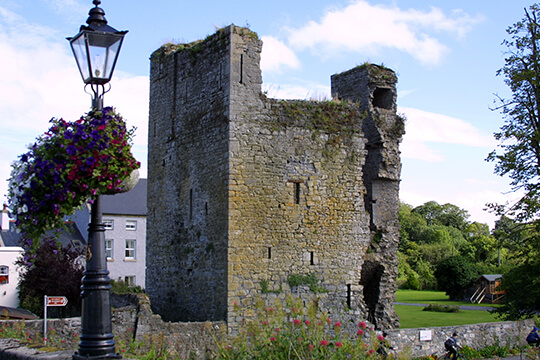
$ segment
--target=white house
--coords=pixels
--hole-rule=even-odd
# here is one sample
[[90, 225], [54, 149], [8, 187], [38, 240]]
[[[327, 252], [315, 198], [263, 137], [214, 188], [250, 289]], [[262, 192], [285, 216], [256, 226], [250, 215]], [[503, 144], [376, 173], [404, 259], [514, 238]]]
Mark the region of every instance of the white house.
[[12, 236], [16, 233], [9, 218], [9, 213], [5, 204], [1, 212], [1, 218], [0, 239], [1, 243], [0, 252], [0, 306], [17, 308], [19, 304], [18, 291], [19, 273], [18, 268], [15, 264], [16, 260], [22, 255], [24, 251], [21, 247], [15, 246], [11, 243], [12, 238], [18, 238], [18, 236]]
[[[131, 285], [136, 285], [145, 288], [146, 254], [146, 223], [147, 209], [146, 205], [147, 185], [147, 179], [139, 179], [137, 185], [128, 192], [112, 195], [102, 196], [102, 204], [103, 221], [105, 225], [105, 235], [107, 263], [110, 278], [114, 280], [120, 279]], [[77, 211], [73, 219], [87, 242], [88, 236], [87, 228], [89, 222], [90, 212], [86, 209]]]

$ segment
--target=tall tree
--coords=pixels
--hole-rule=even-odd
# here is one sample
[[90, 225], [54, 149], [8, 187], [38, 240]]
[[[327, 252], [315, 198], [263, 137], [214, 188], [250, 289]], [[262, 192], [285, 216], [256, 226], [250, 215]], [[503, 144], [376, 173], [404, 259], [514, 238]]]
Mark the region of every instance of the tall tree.
[[525, 18], [506, 29], [510, 38], [503, 41], [503, 45], [507, 48], [505, 65], [496, 73], [505, 77], [505, 82], [510, 88], [512, 95], [510, 99], [498, 98], [500, 103], [498, 107], [505, 121], [499, 132], [495, 134], [495, 138], [500, 142], [499, 151], [495, 150], [489, 154], [487, 160], [495, 162], [495, 173], [501, 176], [510, 176], [512, 189], [524, 194], [515, 204], [504, 205], [488, 204], [501, 215], [506, 214], [520, 221], [527, 221], [535, 218], [540, 212], [540, 35], [540, 26], [537, 19], [540, 14], [540, 8], [538, 4], [533, 4], [529, 10], [525, 9]]

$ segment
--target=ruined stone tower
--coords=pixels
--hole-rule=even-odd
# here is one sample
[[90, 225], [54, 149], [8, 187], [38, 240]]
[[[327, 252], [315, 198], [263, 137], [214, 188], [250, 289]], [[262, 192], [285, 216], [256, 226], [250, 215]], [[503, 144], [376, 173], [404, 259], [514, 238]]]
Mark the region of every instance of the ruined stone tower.
[[201, 41], [179, 45], [165, 45], [151, 56], [147, 245], [147, 289], [154, 311], [169, 321], [226, 320], [231, 328], [249, 314], [249, 308], [257, 297], [270, 301], [292, 293], [304, 299], [319, 298], [319, 306], [331, 312], [344, 314], [354, 320], [369, 320], [379, 328], [390, 328], [398, 325], [393, 303], [396, 289], [400, 160], [399, 145], [404, 129], [403, 119], [396, 115], [396, 77], [393, 71], [380, 66], [366, 64], [332, 77], [333, 101], [291, 101], [268, 99], [261, 91], [260, 54], [262, 43], [253, 31], [232, 25]]

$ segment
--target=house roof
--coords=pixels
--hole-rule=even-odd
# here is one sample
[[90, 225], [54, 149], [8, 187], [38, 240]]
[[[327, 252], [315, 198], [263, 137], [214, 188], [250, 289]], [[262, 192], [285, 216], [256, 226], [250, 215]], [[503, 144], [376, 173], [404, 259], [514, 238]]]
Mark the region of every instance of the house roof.
[[483, 278], [487, 280], [488, 281], [492, 282], [500, 279], [501, 277], [502, 279], [502, 274], [483, 274], [485, 275], [481, 275], [478, 279], [479, 280]]
[[[59, 232], [57, 240], [62, 244], [63, 248], [73, 244], [72, 241], [77, 240], [81, 242], [80, 245], [85, 247], [86, 243], [85, 237], [84, 238], [76, 225], [72, 222], [66, 222], [66, 229]], [[5, 247], [6, 246], [21, 246], [20, 242], [21, 238], [21, 234], [16, 231], [15, 223], [10, 221], [10, 229], [0, 231], [0, 236]], [[56, 236], [53, 230], [46, 232], [44, 236]]]
[[111, 195], [104, 195], [102, 198], [102, 210], [103, 214], [114, 215], [132, 215], [147, 216], [147, 179], [139, 179], [139, 181], [135, 187], [128, 192]]

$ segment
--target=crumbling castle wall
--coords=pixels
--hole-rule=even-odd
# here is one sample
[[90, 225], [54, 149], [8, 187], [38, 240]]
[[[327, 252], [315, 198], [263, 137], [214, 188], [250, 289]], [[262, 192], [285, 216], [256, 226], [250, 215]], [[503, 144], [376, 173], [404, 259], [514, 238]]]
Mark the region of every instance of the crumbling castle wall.
[[333, 101], [286, 101], [267, 98], [261, 91], [260, 53], [263, 43], [248, 29], [231, 25], [202, 41], [189, 44], [165, 45], [152, 55], [150, 96], [147, 261], [147, 289], [154, 311], [168, 321], [226, 320], [233, 329], [245, 318], [253, 315], [252, 306], [257, 298], [272, 302], [293, 294], [307, 301], [317, 298], [320, 309], [347, 316], [353, 321], [368, 320], [380, 328], [391, 328], [399, 324], [392, 305], [396, 288], [400, 160], [399, 145], [403, 131], [403, 121], [396, 113], [396, 77], [393, 71], [379, 66], [367, 64], [332, 77]]

